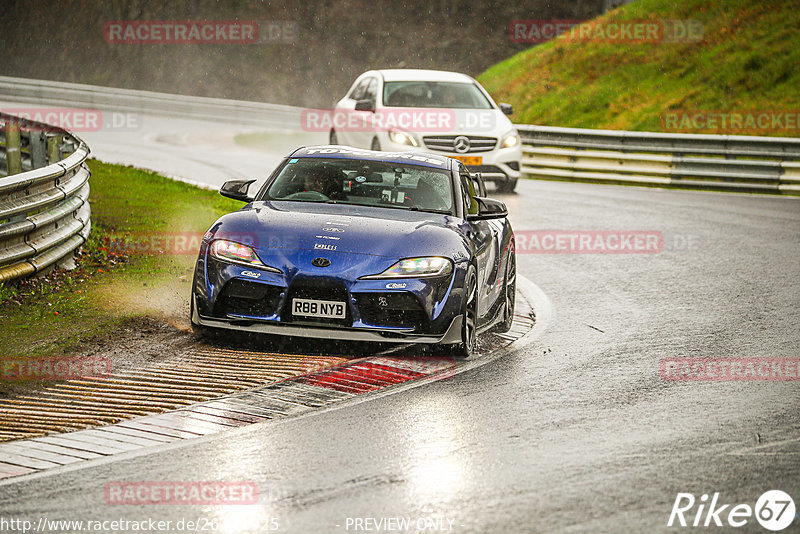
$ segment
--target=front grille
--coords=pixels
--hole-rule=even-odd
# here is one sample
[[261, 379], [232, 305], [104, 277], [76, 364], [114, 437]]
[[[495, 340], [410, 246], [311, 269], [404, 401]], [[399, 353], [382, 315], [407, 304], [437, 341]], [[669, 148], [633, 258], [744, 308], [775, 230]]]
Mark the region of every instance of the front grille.
[[228, 314], [264, 317], [272, 315], [276, 313], [280, 299], [281, 287], [237, 279], [233, 279], [226, 283], [215, 302], [213, 313], [216, 317], [225, 318]]
[[362, 293], [353, 295], [356, 300], [356, 305], [363, 321], [370, 325], [378, 326], [411, 328], [423, 326], [428, 319], [417, 298], [409, 293], [393, 292], [391, 293]]
[[[449, 135], [447, 136], [427, 136], [423, 137], [423, 141], [428, 149], [433, 150], [455, 153], [454, 142], [457, 137], [463, 137], [456, 135]], [[497, 143], [497, 138], [492, 137], [472, 136], [462, 136], [468, 138], [470, 146], [466, 153], [486, 152], [494, 149]]]
[[[291, 284], [281, 317], [284, 322], [306, 322], [344, 326], [352, 326], [353, 319], [348, 300], [347, 290], [343, 284], [330, 280], [320, 280], [305, 278], [297, 279]], [[345, 319], [333, 319], [317, 317], [294, 316], [292, 312], [292, 303], [294, 298], [309, 299], [340, 302], [345, 303], [346, 313]]]

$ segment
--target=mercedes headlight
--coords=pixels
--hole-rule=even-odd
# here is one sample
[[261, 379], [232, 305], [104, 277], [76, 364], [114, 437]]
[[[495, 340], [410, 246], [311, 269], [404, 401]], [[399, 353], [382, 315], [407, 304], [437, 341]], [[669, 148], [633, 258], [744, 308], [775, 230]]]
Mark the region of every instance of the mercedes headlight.
[[433, 277], [446, 275], [451, 273], [453, 266], [451, 260], [443, 257], [420, 257], [400, 260], [380, 274], [365, 276], [361, 279], [372, 279]]
[[216, 258], [228, 262], [257, 267], [272, 272], [281, 273], [281, 270], [266, 265], [261, 261], [252, 247], [231, 241], [219, 239], [212, 242], [210, 248], [211, 255]]
[[518, 145], [520, 141], [519, 135], [515, 130], [505, 135], [501, 143], [501, 148], [511, 148]]
[[411, 134], [395, 129], [391, 129], [389, 132], [389, 137], [392, 142], [399, 144], [415, 147], [419, 146], [419, 145], [415, 137]]

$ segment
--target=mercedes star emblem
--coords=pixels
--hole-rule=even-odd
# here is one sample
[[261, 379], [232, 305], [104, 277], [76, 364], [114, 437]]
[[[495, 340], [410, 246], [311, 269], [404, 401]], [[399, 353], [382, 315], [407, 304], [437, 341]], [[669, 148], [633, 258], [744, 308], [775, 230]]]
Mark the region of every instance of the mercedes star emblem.
[[454, 139], [453, 144], [454, 150], [458, 153], [465, 153], [469, 151], [470, 147], [470, 141], [468, 137], [464, 136], [459, 136]]

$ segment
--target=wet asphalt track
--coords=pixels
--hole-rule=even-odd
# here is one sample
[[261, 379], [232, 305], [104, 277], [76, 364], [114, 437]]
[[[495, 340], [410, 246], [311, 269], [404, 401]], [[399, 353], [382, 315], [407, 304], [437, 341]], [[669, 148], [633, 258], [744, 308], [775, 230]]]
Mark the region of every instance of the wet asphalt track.
[[[654, 230], [664, 235], [664, 250], [658, 254], [518, 254], [519, 272], [542, 288], [553, 304], [550, 328], [535, 341], [486, 366], [447, 379], [330, 410], [251, 426], [180, 446], [165, 446], [149, 454], [86, 464], [76, 470], [60, 470], [0, 485], [0, 514], [6, 518], [169, 520], [217, 520], [220, 532], [258, 531], [257, 526], [277, 525], [285, 532], [354, 532], [362, 520], [401, 517], [458, 532], [621, 531], [690, 530], [665, 527], [677, 492], [719, 494], [720, 503], [753, 505], [760, 494], [773, 488], [787, 491], [800, 505], [800, 382], [671, 382], [659, 377], [659, 362], [666, 357], [799, 357], [800, 348], [800, 202], [796, 199], [525, 181], [515, 194], [500, 197], [508, 203], [515, 230]], [[104, 503], [103, 489], [109, 481], [218, 480], [255, 482], [261, 497], [255, 506], [115, 506]], [[751, 519], [741, 531], [766, 532]], [[235, 169], [242, 159], [224, 163]]]

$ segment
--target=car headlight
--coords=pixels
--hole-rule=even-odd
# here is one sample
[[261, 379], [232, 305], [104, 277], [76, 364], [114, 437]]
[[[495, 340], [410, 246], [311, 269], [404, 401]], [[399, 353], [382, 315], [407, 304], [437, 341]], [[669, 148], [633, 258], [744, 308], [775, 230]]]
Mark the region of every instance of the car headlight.
[[210, 248], [210, 252], [212, 256], [223, 261], [257, 267], [271, 272], [282, 273], [279, 269], [265, 265], [260, 259], [252, 247], [231, 241], [219, 239], [212, 242]]
[[516, 131], [512, 131], [506, 135], [503, 139], [501, 143], [501, 148], [511, 148], [519, 144], [520, 140], [518, 133]]
[[422, 257], [420, 258], [412, 258], [400, 260], [380, 274], [372, 275], [361, 277], [361, 279], [375, 279], [421, 277], [432, 277], [445, 275], [452, 273], [452, 264], [451, 260], [441, 257]]
[[389, 137], [392, 142], [399, 144], [411, 146], [415, 147], [419, 146], [419, 145], [415, 137], [411, 134], [395, 129], [390, 129], [389, 132]]

